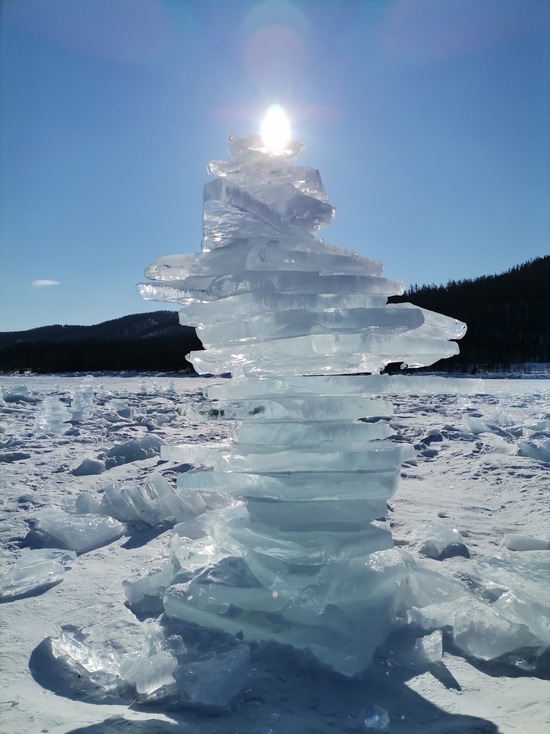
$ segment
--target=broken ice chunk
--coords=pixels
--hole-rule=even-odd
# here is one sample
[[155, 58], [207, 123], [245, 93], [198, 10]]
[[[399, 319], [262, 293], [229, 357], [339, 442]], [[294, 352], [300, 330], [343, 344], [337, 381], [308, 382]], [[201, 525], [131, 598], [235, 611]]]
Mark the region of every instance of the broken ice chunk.
[[486, 422], [480, 419], [473, 416], [465, 415], [463, 417], [463, 421], [468, 432], [469, 432], [475, 435], [478, 435], [482, 433], [489, 433], [493, 432], [491, 426]]
[[110, 409], [120, 417], [125, 418], [131, 419], [133, 416], [133, 408], [129, 407], [127, 401], [123, 399], [118, 398], [114, 398], [109, 401], [107, 405]]
[[61, 510], [45, 510], [37, 515], [35, 519], [35, 529], [47, 541], [52, 539], [63, 546], [80, 554], [111, 543], [126, 532], [126, 526], [113, 518], [91, 513], [78, 515], [67, 513]]
[[75, 551], [58, 548], [40, 548], [42, 549], [28, 550], [23, 551], [22, 559], [32, 556], [33, 558], [47, 560], [54, 560], [65, 567], [70, 566], [72, 561], [76, 560], [76, 555]]
[[194, 703], [222, 708], [226, 706], [242, 688], [248, 671], [250, 656], [248, 645], [244, 644], [236, 647], [228, 652], [215, 654], [209, 659], [180, 665], [174, 674], [177, 683]]
[[174, 490], [170, 484], [159, 474], [153, 474], [149, 481], [151, 487], [156, 493], [162, 506], [165, 510], [168, 516], [174, 518], [176, 522], [185, 520], [189, 518], [198, 515], [206, 510], [206, 505], [198, 493], [185, 493], [178, 490]]
[[526, 440], [518, 441], [518, 451], [520, 455], [527, 456], [543, 462], [550, 463], [550, 438], [549, 438], [539, 443], [532, 440]]
[[120, 693], [128, 683], [132, 684], [147, 696], [164, 686], [174, 682], [171, 672], [176, 664], [169, 653], [159, 656], [163, 651], [164, 636], [158, 625], [143, 625], [121, 602], [94, 606], [74, 612], [68, 620], [57, 624], [57, 636], [50, 638], [54, 657], [63, 659], [93, 683], [107, 690]]
[[[155, 524], [161, 519], [151, 506], [143, 506], [143, 499], [140, 494], [140, 489], [132, 486], [126, 487], [121, 486], [117, 481], [114, 481], [105, 487], [99, 510], [100, 514], [106, 515], [126, 522], [151, 521], [151, 524]], [[140, 502], [141, 507], [136, 507], [134, 500], [135, 494]]]
[[39, 402], [39, 399], [31, 396], [28, 386], [24, 384], [15, 385], [10, 388], [6, 388], [6, 391], [3, 396], [3, 400], [7, 403], [18, 402], [24, 402], [33, 404]]
[[47, 561], [41, 560], [34, 563], [30, 566], [18, 564], [7, 573], [0, 581], [0, 599], [5, 600], [24, 595], [32, 592], [46, 589], [59, 583], [63, 580], [65, 572], [62, 565], [54, 561]]
[[56, 549], [37, 549], [35, 550], [26, 550], [21, 556], [17, 562], [0, 581], [0, 600], [5, 600], [48, 588], [61, 582], [64, 578], [65, 566], [72, 560], [76, 559], [76, 552]]
[[122, 583], [127, 601], [132, 608], [138, 605], [141, 607], [148, 604], [154, 603], [154, 599], [160, 598], [166, 589], [171, 583], [175, 573], [172, 564], [168, 563], [160, 568], [153, 568], [145, 575], [133, 580], [124, 580]]
[[538, 647], [535, 639], [524, 625], [511, 623], [486, 609], [480, 609], [472, 618], [467, 614], [457, 614], [456, 620], [453, 630], [453, 639], [456, 645], [465, 652], [483, 660], [491, 660], [524, 647], [534, 648]]
[[365, 729], [384, 732], [389, 732], [390, 720], [388, 712], [383, 708], [377, 705], [373, 705], [370, 709], [362, 714], [363, 724]]
[[158, 436], [149, 434], [112, 447], [107, 453], [105, 464], [106, 470], [120, 465], [150, 458], [160, 453], [160, 448], [164, 443]]
[[98, 459], [85, 458], [76, 468], [71, 471], [71, 474], [75, 476], [84, 476], [101, 474], [105, 469], [105, 462]]
[[469, 557], [469, 552], [463, 541], [462, 536], [459, 531], [442, 523], [431, 523], [422, 527], [417, 533], [417, 545], [420, 553], [432, 559], [441, 560], [452, 557], [457, 556]]
[[202, 518], [198, 518], [194, 517], [176, 524], [173, 529], [181, 538], [196, 539], [204, 537], [205, 533], [202, 526]]
[[431, 663], [440, 662], [443, 654], [442, 639], [442, 634], [441, 630], [435, 630], [435, 631], [416, 640], [415, 645], [415, 649], [419, 654], [422, 657]]
[[90, 492], [84, 491], [75, 499], [75, 510], [77, 514], [94, 513], [99, 513], [100, 503], [97, 498], [93, 496]]
[[422, 444], [428, 445], [435, 442], [439, 442], [443, 441], [443, 434], [437, 429], [428, 429], [424, 434], [419, 440]]
[[404, 609], [415, 607], [420, 608], [453, 600], [458, 599], [466, 592], [466, 586], [455, 579], [450, 579], [418, 562], [412, 556], [403, 553], [408, 573], [404, 590], [402, 605]]
[[505, 534], [503, 541], [503, 545], [510, 550], [515, 551], [537, 551], [550, 549], [550, 542], [529, 536], [518, 534]]
[[123, 679], [134, 685], [138, 694], [146, 700], [163, 688], [172, 685], [175, 681], [173, 674], [178, 664], [177, 660], [168, 650], [164, 649], [165, 641], [163, 630], [157, 621], [146, 621], [143, 625], [145, 632], [145, 637], [140, 648], [121, 658], [120, 674]]
[[213, 707], [225, 707], [241, 688], [248, 672], [249, 654], [248, 645], [238, 645], [231, 650], [211, 654], [208, 659], [187, 647], [180, 635], [166, 636], [165, 631], [158, 621], [139, 622], [121, 602], [93, 606], [73, 612], [70, 618], [57, 624], [57, 634], [50, 640], [53, 655], [73, 668], [79, 676], [106, 691], [122, 696], [137, 695], [139, 702], [158, 700], [168, 696], [186, 703], [190, 702]]
[[204, 537], [190, 541], [186, 538], [179, 535], [177, 531], [178, 527], [176, 524], [170, 543], [170, 560], [175, 569], [185, 569], [186, 572], [190, 573], [198, 570], [210, 563], [215, 563], [228, 554], [220, 549], [210, 538]]
[[417, 624], [425, 630], [434, 630], [450, 626], [454, 643], [465, 653], [482, 660], [491, 660], [524, 648], [539, 649], [540, 645], [534, 636], [524, 624], [519, 624], [502, 617], [491, 606], [480, 601], [471, 595], [464, 595], [459, 604], [452, 602], [432, 605], [421, 609], [409, 610], [407, 616], [409, 623]]
[[206, 505], [198, 493], [178, 488], [174, 489], [162, 475], [155, 473], [150, 476], [142, 486], [122, 486], [115, 482], [106, 487], [100, 507], [100, 512], [126, 522], [136, 522], [141, 521], [153, 526], [164, 521], [178, 522], [186, 520], [206, 510]]
[[550, 555], [545, 551], [532, 551], [528, 553], [519, 553], [511, 551], [502, 551], [500, 557], [490, 558], [482, 558], [464, 568], [464, 572], [472, 584], [477, 587], [476, 592], [482, 594], [484, 598], [492, 600], [498, 599], [505, 591], [520, 592], [550, 608], [550, 589], [548, 582], [550, 571]]
[[550, 647], [550, 609], [545, 605], [523, 593], [517, 590], [505, 592], [493, 605], [500, 614], [513, 622], [526, 626], [531, 632], [540, 642], [543, 647]]

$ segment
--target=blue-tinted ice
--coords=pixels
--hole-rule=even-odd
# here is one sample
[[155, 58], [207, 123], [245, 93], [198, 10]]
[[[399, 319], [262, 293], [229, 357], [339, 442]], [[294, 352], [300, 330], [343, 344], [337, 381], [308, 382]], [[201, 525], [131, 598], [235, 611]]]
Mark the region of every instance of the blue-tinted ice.
[[365, 668], [391, 625], [402, 596], [408, 567], [392, 548], [392, 535], [385, 521], [386, 503], [395, 490], [402, 462], [412, 459], [410, 448], [393, 440], [388, 421], [393, 409], [388, 395], [397, 392], [447, 392], [471, 388], [465, 383], [426, 378], [390, 377], [378, 374], [391, 362], [414, 367], [428, 365], [458, 352], [456, 341], [466, 332], [464, 323], [408, 304], [387, 304], [388, 297], [403, 292], [403, 282], [382, 277], [382, 264], [323, 241], [316, 233], [334, 217], [317, 170], [292, 165], [304, 146], [296, 140], [274, 153], [257, 134], [242, 138], [230, 136], [230, 160], [210, 162], [209, 171], [215, 178], [205, 185], [202, 253], [162, 257], [145, 270], [148, 281], [138, 287], [143, 298], [180, 303], [180, 323], [195, 326], [206, 350], [189, 355], [197, 373], [232, 374], [233, 379], [207, 389], [204, 400], [185, 409], [190, 419], [233, 421], [233, 441], [214, 448], [211, 444], [161, 447], [162, 458], [191, 463], [195, 469], [180, 475], [177, 489], [183, 493], [218, 491], [236, 499], [223, 510], [203, 514], [202, 528], [206, 537], [189, 542], [176, 534], [171, 558], [185, 576], [165, 590], [164, 605], [167, 615], [257, 640], [270, 640], [308, 649], [323, 663], [349, 676]]

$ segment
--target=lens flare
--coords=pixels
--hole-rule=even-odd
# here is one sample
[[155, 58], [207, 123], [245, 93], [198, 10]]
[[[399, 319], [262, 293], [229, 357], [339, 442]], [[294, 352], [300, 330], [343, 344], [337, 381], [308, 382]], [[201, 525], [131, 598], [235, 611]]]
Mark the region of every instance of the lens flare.
[[262, 123], [261, 130], [261, 134], [265, 145], [271, 152], [275, 153], [283, 151], [291, 137], [290, 125], [282, 106], [278, 104], [274, 104], [269, 107]]

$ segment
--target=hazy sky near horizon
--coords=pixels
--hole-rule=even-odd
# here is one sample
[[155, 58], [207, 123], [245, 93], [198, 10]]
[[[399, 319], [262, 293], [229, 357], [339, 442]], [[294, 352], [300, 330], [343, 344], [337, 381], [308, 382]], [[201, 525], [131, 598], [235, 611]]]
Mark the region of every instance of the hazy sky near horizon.
[[384, 262], [384, 274], [410, 283], [437, 283], [500, 272], [530, 258], [550, 254], [550, 1], [541, 0], [4, 0], [1, 6], [1, 119], [0, 330], [21, 330], [54, 323], [87, 324], [166, 306], [142, 302], [135, 289], [146, 266], [160, 256], [201, 250], [202, 194], [208, 160], [227, 158], [227, 133], [257, 132], [268, 104], [282, 103], [291, 121], [293, 136], [307, 143], [300, 164], [318, 168], [337, 215], [334, 224], [319, 233], [327, 240]]

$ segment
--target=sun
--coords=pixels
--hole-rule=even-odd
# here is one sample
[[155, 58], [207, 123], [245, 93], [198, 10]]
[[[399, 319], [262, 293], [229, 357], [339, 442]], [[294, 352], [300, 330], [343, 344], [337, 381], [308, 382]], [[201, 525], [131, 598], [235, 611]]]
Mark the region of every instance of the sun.
[[291, 137], [290, 125], [282, 106], [278, 104], [273, 104], [268, 109], [261, 126], [261, 134], [265, 145], [271, 152], [276, 154], [282, 152], [289, 141]]

